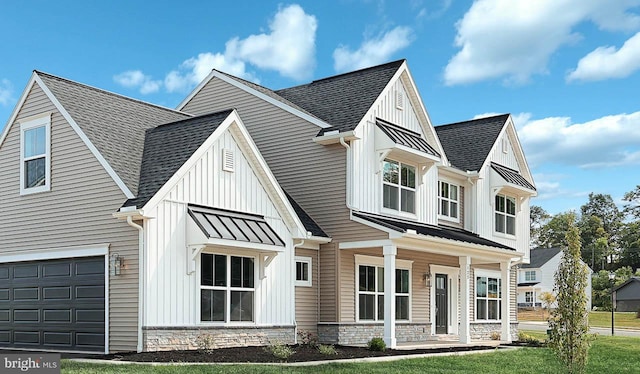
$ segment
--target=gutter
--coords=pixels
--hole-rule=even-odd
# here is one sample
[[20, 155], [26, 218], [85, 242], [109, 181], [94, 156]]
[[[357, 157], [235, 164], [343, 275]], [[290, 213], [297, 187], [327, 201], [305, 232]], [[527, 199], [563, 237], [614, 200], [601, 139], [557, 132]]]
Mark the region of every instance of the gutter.
[[351, 173], [352, 165], [352, 158], [350, 145], [345, 142], [345, 136], [342, 136], [338, 139], [341, 145], [346, 148], [347, 157], [346, 174], [347, 172], [346, 179], [346, 205], [349, 210], [354, 210], [352, 203], [352, 177]]

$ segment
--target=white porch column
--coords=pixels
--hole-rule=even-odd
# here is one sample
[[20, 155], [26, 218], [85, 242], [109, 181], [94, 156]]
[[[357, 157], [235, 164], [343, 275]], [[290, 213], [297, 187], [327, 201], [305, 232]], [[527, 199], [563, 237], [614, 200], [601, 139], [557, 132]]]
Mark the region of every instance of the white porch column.
[[388, 348], [396, 348], [396, 337], [395, 328], [396, 324], [395, 311], [395, 277], [396, 263], [397, 247], [394, 245], [383, 245], [384, 263], [384, 340]]
[[470, 320], [469, 316], [470, 304], [470, 266], [471, 260], [470, 256], [459, 257], [460, 271], [460, 314], [459, 337], [459, 341], [464, 344], [468, 344], [471, 340], [470, 335]]
[[501, 340], [511, 342], [510, 315], [511, 296], [510, 283], [510, 261], [500, 263], [502, 288], [501, 292], [502, 296], [501, 301], [501, 314], [502, 316], [501, 321], [502, 327]]

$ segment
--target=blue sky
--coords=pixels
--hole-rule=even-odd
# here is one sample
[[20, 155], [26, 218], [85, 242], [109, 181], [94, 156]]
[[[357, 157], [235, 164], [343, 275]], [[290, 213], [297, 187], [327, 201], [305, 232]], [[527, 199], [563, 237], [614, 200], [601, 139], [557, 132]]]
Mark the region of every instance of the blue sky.
[[617, 202], [640, 182], [640, 0], [599, 1], [595, 0], [484, 0], [470, 1], [442, 0], [374, 1], [351, 0], [282, 2], [268, 1], [126, 1], [84, 2], [62, 0], [5, 2], [0, 7], [0, 124], [3, 128], [34, 69], [172, 108], [214, 67], [276, 89], [405, 57], [434, 125], [445, 124], [494, 113], [512, 113], [540, 194], [533, 202], [554, 213], [581, 207], [590, 192], [611, 194]]

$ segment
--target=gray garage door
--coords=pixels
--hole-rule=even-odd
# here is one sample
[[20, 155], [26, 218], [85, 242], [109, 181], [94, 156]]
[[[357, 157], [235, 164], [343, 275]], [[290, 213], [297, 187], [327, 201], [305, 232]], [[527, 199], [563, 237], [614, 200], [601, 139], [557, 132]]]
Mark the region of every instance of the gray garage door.
[[0, 347], [84, 351], [104, 351], [105, 333], [105, 270], [104, 257], [87, 257], [0, 264]]

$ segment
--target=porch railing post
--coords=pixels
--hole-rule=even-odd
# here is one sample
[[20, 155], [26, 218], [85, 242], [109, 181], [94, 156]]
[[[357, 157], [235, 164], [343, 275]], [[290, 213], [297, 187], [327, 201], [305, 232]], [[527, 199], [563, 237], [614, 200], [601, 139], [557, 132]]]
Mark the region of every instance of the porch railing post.
[[469, 317], [470, 309], [470, 266], [471, 260], [470, 256], [459, 256], [460, 272], [460, 314], [459, 337], [460, 343], [467, 344], [471, 342], [470, 334], [470, 321]]
[[396, 287], [395, 282], [395, 276], [397, 247], [394, 245], [383, 245], [384, 263], [384, 340], [388, 348], [396, 348], [396, 338], [395, 297], [395, 291]]
[[502, 326], [501, 333], [501, 340], [511, 342], [512, 340], [511, 335], [510, 316], [511, 292], [510, 288], [511, 280], [510, 261], [502, 262], [500, 264], [502, 284], [501, 311], [502, 316], [501, 321]]

